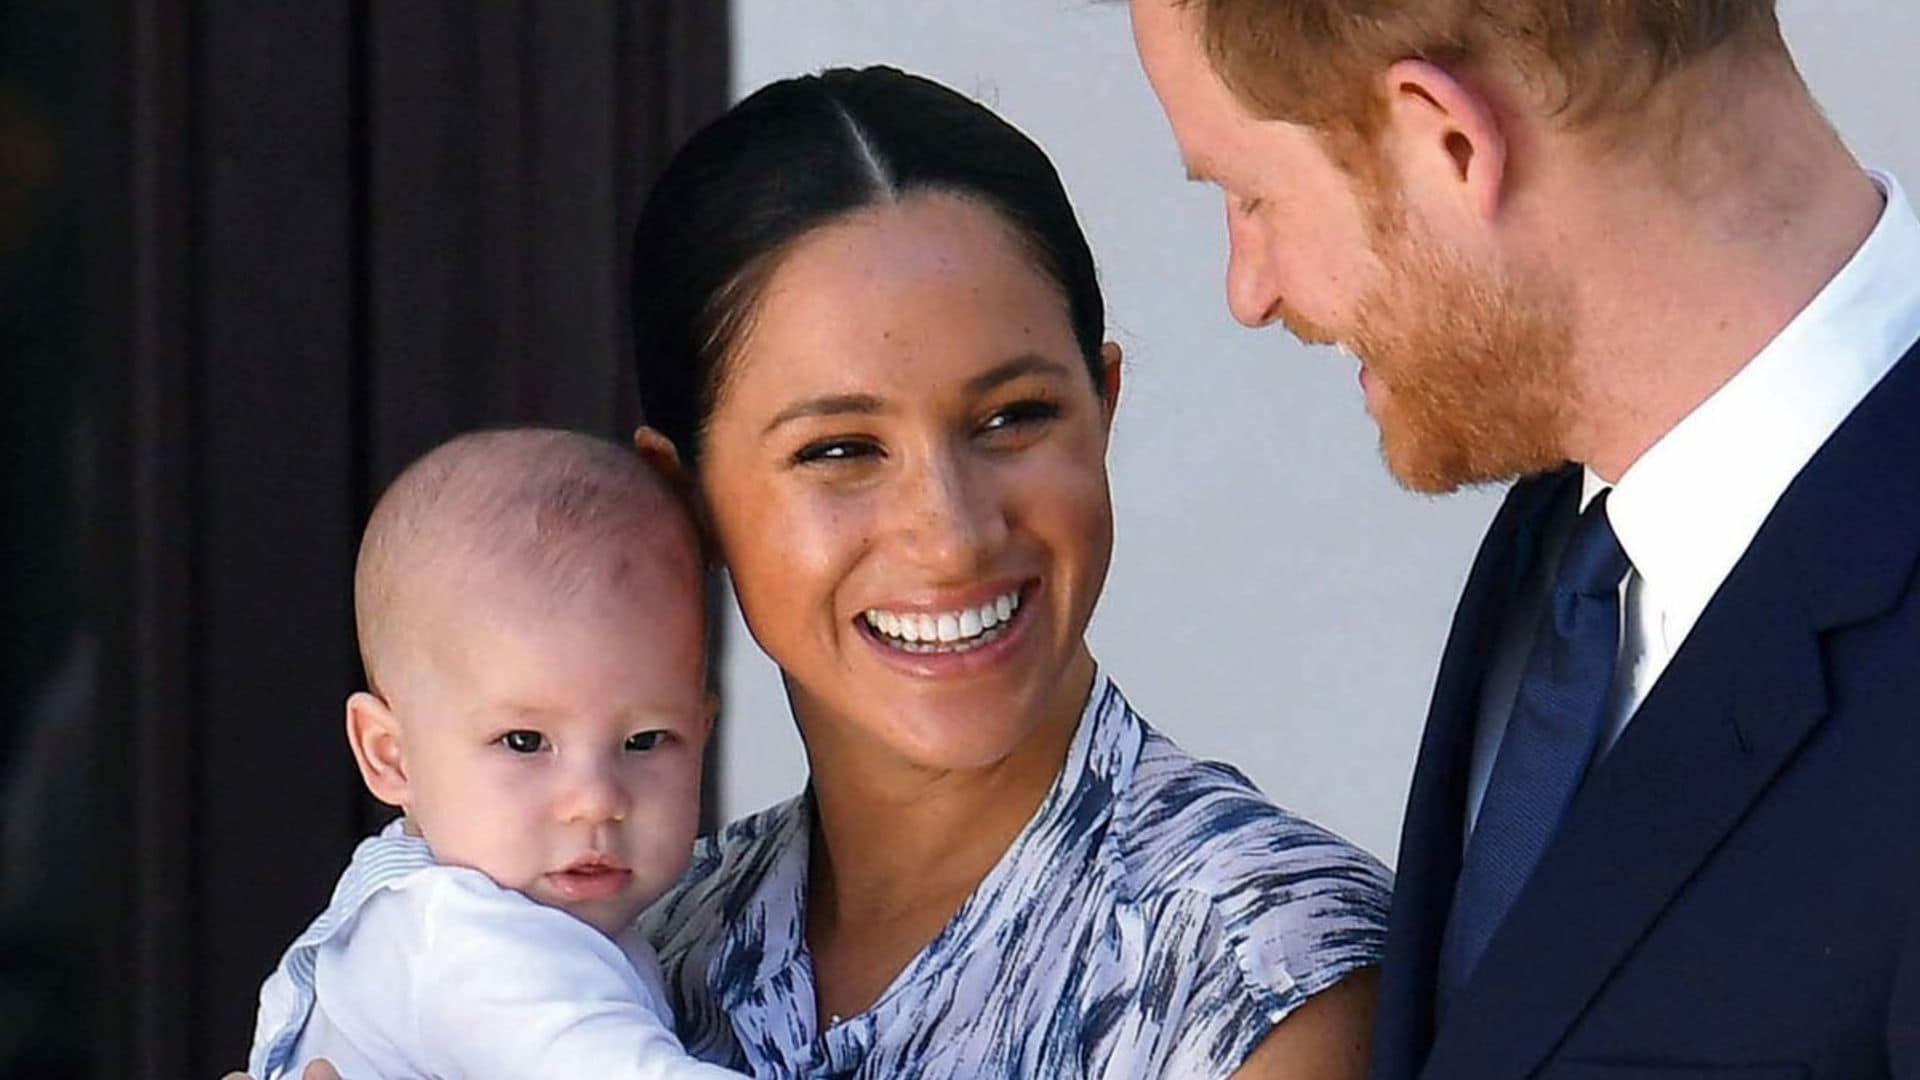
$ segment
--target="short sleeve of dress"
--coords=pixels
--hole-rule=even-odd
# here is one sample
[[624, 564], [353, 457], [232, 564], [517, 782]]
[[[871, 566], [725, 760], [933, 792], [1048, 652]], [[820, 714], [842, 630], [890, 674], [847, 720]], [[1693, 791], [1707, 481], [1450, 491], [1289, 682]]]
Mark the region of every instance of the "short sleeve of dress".
[[1219, 815], [1218, 831], [1200, 830], [1205, 871], [1188, 884], [1185, 908], [1194, 926], [1185, 934], [1167, 935], [1169, 941], [1184, 938], [1201, 964], [1181, 1008], [1167, 1019], [1172, 1029], [1162, 1075], [1170, 1077], [1229, 1077], [1286, 1017], [1307, 1000], [1362, 968], [1380, 963], [1391, 894], [1391, 875], [1375, 858], [1330, 833], [1263, 802], [1249, 784], [1245, 806], [1232, 797], [1206, 800], [1212, 805], [1187, 807], [1192, 813]]

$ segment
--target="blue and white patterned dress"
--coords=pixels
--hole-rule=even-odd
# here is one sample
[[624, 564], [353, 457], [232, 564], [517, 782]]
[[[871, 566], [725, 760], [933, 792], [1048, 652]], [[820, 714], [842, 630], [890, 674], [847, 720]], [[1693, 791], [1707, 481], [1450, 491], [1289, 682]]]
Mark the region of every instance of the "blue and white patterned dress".
[[818, 1031], [812, 972], [803, 934], [811, 810], [805, 795], [738, 822], [701, 843], [685, 881], [644, 916], [640, 928], [659, 950], [681, 1038], [693, 1055], [767, 1078], [996, 1077], [1223, 1077], [1232, 1073], [1286, 1015], [1313, 994], [1381, 958], [1390, 889], [1387, 869], [1366, 853], [1276, 807], [1233, 767], [1194, 760], [1135, 714], [1111, 681], [1099, 679], [1057, 780], [1033, 819], [950, 922], [866, 1012]]

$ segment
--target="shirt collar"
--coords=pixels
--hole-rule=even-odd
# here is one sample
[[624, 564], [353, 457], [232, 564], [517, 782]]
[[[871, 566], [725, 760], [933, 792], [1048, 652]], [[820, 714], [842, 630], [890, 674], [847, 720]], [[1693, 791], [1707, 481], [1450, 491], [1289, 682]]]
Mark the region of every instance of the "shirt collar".
[[[1637, 574], [1660, 593], [1675, 647], [1743, 554], [1779, 498], [1819, 448], [1920, 335], [1920, 222], [1900, 185], [1890, 174], [1868, 173], [1886, 199], [1880, 219], [1858, 251], [1799, 314], [1739, 372], [1643, 454], [1622, 476], [1608, 502], [1608, 517]], [[1583, 478], [1582, 508], [1609, 485], [1588, 468]]]

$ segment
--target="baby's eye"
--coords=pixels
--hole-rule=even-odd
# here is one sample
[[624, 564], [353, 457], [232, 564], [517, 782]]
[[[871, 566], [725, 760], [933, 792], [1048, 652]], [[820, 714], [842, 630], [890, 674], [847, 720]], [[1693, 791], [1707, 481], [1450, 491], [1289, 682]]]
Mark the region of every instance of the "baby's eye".
[[543, 735], [536, 731], [522, 729], [510, 731], [499, 737], [496, 742], [515, 753], [522, 754], [534, 754], [545, 748], [546, 741]]
[[634, 733], [625, 740], [625, 751], [640, 753], [654, 749], [665, 736], [666, 732], [658, 730]]

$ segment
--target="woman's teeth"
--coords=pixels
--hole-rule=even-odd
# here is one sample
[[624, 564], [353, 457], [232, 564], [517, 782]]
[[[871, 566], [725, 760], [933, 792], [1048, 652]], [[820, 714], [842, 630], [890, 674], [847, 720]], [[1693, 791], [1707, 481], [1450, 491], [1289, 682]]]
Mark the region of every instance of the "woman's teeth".
[[897, 613], [876, 609], [865, 612], [864, 617], [871, 628], [895, 647], [912, 653], [961, 652], [980, 647], [998, 636], [1021, 605], [1020, 593], [1016, 590], [975, 607], [940, 613]]

